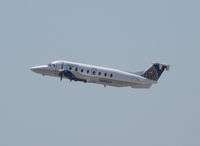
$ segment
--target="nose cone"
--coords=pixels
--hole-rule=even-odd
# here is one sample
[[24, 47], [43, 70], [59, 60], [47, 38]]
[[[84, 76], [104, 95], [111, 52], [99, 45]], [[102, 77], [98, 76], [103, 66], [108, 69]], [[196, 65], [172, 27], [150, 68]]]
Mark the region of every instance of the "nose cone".
[[36, 73], [40, 73], [42, 69], [42, 67], [40, 66], [34, 66], [33, 68], [32, 66], [30, 70]]
[[37, 67], [31, 67], [30, 70], [34, 72], [37, 72]]
[[31, 69], [30, 70], [36, 73], [43, 74], [45, 74], [47, 69], [47, 66], [43, 65], [44, 66], [39, 66], [31, 67]]

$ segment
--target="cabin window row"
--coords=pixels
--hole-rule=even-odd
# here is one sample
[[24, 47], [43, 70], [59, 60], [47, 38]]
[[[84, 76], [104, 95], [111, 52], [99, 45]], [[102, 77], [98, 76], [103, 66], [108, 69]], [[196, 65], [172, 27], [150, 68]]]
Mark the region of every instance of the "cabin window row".
[[[96, 71], [93, 71], [92, 74], [95, 75], [96, 75]], [[98, 72], [99, 77], [102, 73], [100, 72]], [[104, 73], [105, 78], [108, 74], [106, 73]], [[110, 74], [110, 77], [113, 77], [113, 74]]]
[[[92, 74], [95, 75], [96, 75], [96, 71], [93, 71]], [[90, 72], [89, 68], [87, 71], [87, 74], [91, 73]], [[100, 72], [98, 72], [99, 77], [101, 75], [103, 74]], [[75, 71], [78, 71], [78, 68], [76, 66]], [[104, 73], [105, 78], [108, 74], [106, 73]], [[84, 72], [84, 69], [79, 70], [82, 72]], [[113, 74], [110, 74], [111, 79], [113, 76]], [[72, 70], [72, 67], [69, 67], [69, 70]]]

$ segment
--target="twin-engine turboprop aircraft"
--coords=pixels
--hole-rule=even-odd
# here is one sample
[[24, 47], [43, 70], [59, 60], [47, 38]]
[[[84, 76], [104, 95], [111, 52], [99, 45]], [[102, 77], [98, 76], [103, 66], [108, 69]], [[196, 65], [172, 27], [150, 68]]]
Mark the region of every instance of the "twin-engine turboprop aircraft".
[[31, 71], [44, 75], [52, 76], [56, 77], [60, 77], [60, 80], [64, 79], [62, 78], [66, 78], [72, 81], [80, 81], [86, 83], [94, 83], [101, 84], [105, 86], [126, 87], [131, 86], [129, 87], [136, 88], [149, 88], [153, 85], [151, 84], [156, 84], [159, 78], [165, 69], [169, 71], [169, 65], [165, 64], [157, 63], [153, 63], [153, 64], [150, 68], [145, 71], [138, 72], [132, 73], [134, 72], [129, 72], [123, 71], [116, 69], [109, 68], [97, 66], [78, 63], [66, 61], [53, 61], [53, 62], [47, 65], [36, 66], [31, 68]]

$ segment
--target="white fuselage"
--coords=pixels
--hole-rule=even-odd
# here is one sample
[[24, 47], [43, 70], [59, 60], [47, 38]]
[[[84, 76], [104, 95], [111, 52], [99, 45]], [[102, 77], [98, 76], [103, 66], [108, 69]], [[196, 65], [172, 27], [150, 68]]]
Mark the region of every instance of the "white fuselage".
[[104, 86], [108, 85], [109, 86], [123, 87], [128, 86], [139, 88], [140, 86], [145, 87], [146, 84], [148, 87], [154, 83], [156, 83], [157, 82], [148, 79], [136, 74], [123, 71], [116, 69], [109, 68], [91, 65], [84, 64], [66, 61], [55, 61], [51, 63], [52, 64], [33, 67], [30, 69], [33, 71], [40, 74], [52, 76], [59, 77], [59, 74], [62, 70], [63, 76], [63, 78], [67, 78], [70, 80], [81, 81], [91, 83], [103, 84]]

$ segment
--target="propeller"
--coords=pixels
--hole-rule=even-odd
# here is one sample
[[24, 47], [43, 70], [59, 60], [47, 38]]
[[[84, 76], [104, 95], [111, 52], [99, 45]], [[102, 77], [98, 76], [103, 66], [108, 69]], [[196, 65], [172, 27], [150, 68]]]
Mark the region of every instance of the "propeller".
[[63, 75], [63, 73], [61, 72], [59, 73], [60, 81], [62, 81]]
[[63, 74], [64, 70], [64, 63], [62, 63], [61, 68], [59, 72], [60, 81], [62, 81], [62, 80], [64, 73]]

